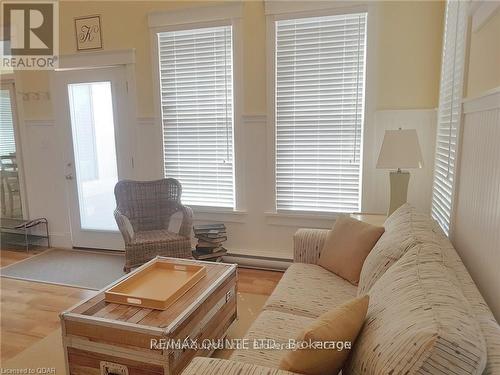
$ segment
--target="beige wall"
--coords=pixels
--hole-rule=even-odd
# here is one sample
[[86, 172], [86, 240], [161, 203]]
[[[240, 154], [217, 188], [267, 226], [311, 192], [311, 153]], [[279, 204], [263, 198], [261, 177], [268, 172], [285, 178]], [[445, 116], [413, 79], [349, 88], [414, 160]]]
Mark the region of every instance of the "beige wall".
[[[368, 22], [375, 22], [377, 34], [375, 39], [376, 49], [376, 88], [375, 109], [404, 109], [437, 108], [439, 81], [442, 26], [444, 3], [440, 1], [419, 2], [403, 1], [401, 2], [379, 2], [375, 19]], [[62, 1], [60, 7], [60, 46], [61, 54], [72, 54], [76, 52], [73, 18], [79, 16], [97, 14], [102, 16], [104, 50], [136, 48], [137, 104], [139, 117], [150, 117], [154, 115], [150, 44], [150, 36], [147, 21], [148, 12], [210, 5], [216, 2], [167, 1], [161, 2], [125, 2], [111, 1], [94, 2]], [[263, 1], [250, 1], [245, 3], [243, 24], [244, 36], [244, 114], [266, 113], [266, 39], [264, 5]], [[49, 80], [47, 72], [22, 72], [24, 91], [47, 91]], [[25, 104], [26, 119], [52, 118], [52, 110], [50, 102], [29, 102]]]
[[480, 29], [472, 33], [470, 40], [469, 65], [467, 89], [466, 97], [475, 97], [486, 91], [496, 88], [500, 86], [500, 11], [497, 11]]
[[377, 85], [376, 106], [377, 110], [395, 109], [436, 108], [438, 104], [444, 9], [444, 2], [424, 1], [383, 2], [379, 6], [377, 24], [378, 33], [377, 42]]

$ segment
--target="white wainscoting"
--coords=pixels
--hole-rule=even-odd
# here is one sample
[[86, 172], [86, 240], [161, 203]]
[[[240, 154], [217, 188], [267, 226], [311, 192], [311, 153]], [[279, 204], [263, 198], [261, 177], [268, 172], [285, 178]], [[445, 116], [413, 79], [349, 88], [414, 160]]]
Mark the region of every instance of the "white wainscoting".
[[414, 169], [410, 170], [411, 175], [408, 194], [408, 201], [417, 208], [420, 212], [429, 213], [430, 211], [435, 149], [436, 129], [436, 109], [413, 109], [411, 110], [384, 110], [375, 112], [373, 123], [375, 127], [374, 131], [364, 133], [373, 135], [371, 139], [365, 139], [364, 156], [367, 160], [368, 169], [363, 172], [364, 202], [363, 211], [368, 212], [386, 212], [389, 204], [389, 170], [375, 169], [385, 130], [402, 128], [407, 129], [416, 129], [418, 135], [424, 161], [422, 169]]
[[457, 191], [454, 220], [452, 224], [452, 241], [488, 304], [495, 314], [496, 319], [500, 322], [500, 169], [500, 87], [499, 89], [475, 99], [465, 101], [462, 140], [458, 170]]
[[66, 188], [66, 181], [64, 177], [65, 166], [59, 133], [53, 119], [28, 119], [19, 125], [24, 128], [21, 132], [21, 150], [23, 158], [24, 173], [26, 186], [27, 204], [31, 218], [44, 217], [48, 218], [51, 243], [53, 246], [65, 248], [71, 247], [71, 237], [68, 216], [68, 210]]

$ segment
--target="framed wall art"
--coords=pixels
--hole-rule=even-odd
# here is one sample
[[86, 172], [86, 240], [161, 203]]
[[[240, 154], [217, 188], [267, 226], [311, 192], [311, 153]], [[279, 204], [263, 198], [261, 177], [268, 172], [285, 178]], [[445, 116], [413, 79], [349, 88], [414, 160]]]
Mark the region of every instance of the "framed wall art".
[[77, 51], [94, 50], [103, 49], [102, 40], [101, 15], [93, 15], [91, 16], [86, 16], [78, 17], [74, 19], [75, 24], [75, 28], [76, 44]]

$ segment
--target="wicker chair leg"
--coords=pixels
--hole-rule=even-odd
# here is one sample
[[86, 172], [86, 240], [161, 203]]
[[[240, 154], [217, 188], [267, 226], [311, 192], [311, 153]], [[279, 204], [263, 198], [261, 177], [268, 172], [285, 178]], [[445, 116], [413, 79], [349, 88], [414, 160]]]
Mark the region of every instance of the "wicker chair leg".
[[131, 269], [131, 267], [124, 266], [123, 269], [123, 270], [125, 273], [129, 273]]

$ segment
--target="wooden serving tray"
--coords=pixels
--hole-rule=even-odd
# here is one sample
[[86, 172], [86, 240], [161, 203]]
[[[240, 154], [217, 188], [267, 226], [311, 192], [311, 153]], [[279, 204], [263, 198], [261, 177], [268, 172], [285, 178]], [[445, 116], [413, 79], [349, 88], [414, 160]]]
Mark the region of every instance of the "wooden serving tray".
[[204, 265], [182, 264], [173, 263], [167, 260], [155, 259], [150, 265], [137, 272], [134, 273], [122, 281], [105, 291], [105, 302], [122, 304], [160, 310], [165, 310], [192, 287], [201, 279], [206, 275], [206, 268]]

